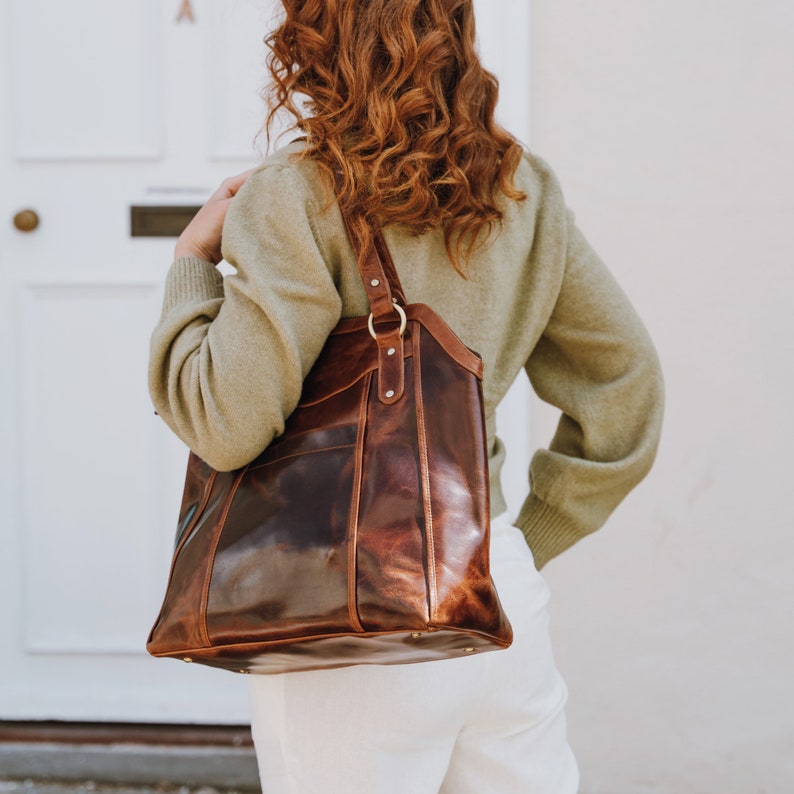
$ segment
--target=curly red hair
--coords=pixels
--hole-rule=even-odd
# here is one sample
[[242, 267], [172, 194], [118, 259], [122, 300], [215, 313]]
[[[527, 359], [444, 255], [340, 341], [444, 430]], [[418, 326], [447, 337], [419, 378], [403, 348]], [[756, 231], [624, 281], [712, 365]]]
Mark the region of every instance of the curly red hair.
[[279, 110], [286, 110], [297, 120], [291, 128], [301, 130], [308, 143], [298, 157], [315, 159], [335, 187], [336, 198], [358, 218], [353, 232], [366, 247], [371, 243], [371, 229], [401, 223], [417, 234], [443, 227], [446, 249], [453, 266], [461, 273], [472, 252], [487, 241], [494, 226], [501, 224], [504, 215], [500, 196], [519, 201], [527, 197], [514, 186], [513, 178], [523, 152], [520, 144], [493, 120], [498, 91], [497, 79], [482, 67], [476, 49], [472, 0], [282, 0], [286, 16], [265, 41], [270, 49], [268, 67], [272, 78], [267, 125], [268, 133]]

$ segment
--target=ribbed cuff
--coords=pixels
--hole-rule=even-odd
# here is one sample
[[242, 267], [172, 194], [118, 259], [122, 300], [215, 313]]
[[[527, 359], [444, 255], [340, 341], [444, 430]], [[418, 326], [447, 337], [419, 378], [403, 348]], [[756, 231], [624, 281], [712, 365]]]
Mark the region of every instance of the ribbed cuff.
[[554, 508], [531, 493], [521, 511], [516, 524], [522, 531], [533, 554], [536, 567], [539, 571], [550, 560], [585, 536], [587, 532]]
[[193, 304], [224, 297], [223, 277], [212, 263], [197, 257], [183, 257], [173, 261], [166, 280], [163, 308], [163, 313], [167, 313], [171, 309], [184, 304]]

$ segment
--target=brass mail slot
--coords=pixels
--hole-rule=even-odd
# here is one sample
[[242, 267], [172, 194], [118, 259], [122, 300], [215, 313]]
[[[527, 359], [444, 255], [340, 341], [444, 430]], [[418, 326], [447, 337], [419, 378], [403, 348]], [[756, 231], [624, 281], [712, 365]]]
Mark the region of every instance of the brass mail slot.
[[139, 206], [131, 206], [131, 237], [178, 237], [201, 207], [200, 205], [192, 206], [180, 206], [168, 205], [164, 206], [143, 205]]

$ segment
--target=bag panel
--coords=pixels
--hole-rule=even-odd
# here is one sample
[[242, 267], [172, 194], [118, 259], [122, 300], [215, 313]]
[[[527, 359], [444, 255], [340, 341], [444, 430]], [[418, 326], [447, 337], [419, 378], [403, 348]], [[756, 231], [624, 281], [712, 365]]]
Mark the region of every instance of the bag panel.
[[425, 562], [424, 515], [422, 507], [420, 477], [417, 452], [416, 409], [413, 391], [413, 358], [405, 358], [406, 388], [402, 399], [391, 406], [379, 401], [377, 377], [373, 378], [368, 404], [367, 426], [364, 443], [363, 468], [366, 474], [362, 483], [357, 535], [358, 615], [365, 630], [409, 629], [424, 630], [429, 618]]
[[[194, 521], [193, 526], [188, 535], [183, 538], [175, 554], [163, 603], [158, 619], [150, 635], [147, 649], [152, 652], [202, 646], [208, 644], [200, 614], [205, 579], [212, 562], [212, 556], [219, 527], [229, 495], [240, 472], [218, 472], [211, 478], [212, 486], [206, 500], [205, 507]], [[189, 468], [203, 462], [191, 452]]]
[[436, 342], [457, 365], [467, 370], [479, 380], [483, 378], [483, 363], [480, 355], [466, 346], [455, 334], [440, 316], [425, 304], [411, 304], [405, 308], [408, 318], [418, 321], [430, 334]]
[[176, 553], [185, 535], [192, 530], [198, 515], [203, 509], [216, 476], [217, 472], [194, 453], [190, 453], [188, 462], [180, 512], [178, 520], [174, 544], [174, 548]]
[[487, 445], [482, 416], [481, 383], [474, 375], [456, 365], [429, 332], [421, 334], [421, 381], [426, 392], [432, 395], [432, 399], [423, 401], [424, 421], [426, 435], [432, 517], [432, 540], [435, 557], [435, 584], [437, 605], [431, 621], [438, 626], [464, 625], [497, 634], [503, 631], [500, 606], [489, 573], [489, 504], [488, 479], [482, 477], [481, 472], [487, 469]]
[[354, 630], [348, 611], [348, 524], [354, 478], [357, 425], [346, 425], [304, 434], [302, 442], [313, 447], [247, 469], [237, 490], [217, 545], [207, 601], [206, 628], [212, 643], [263, 641], [276, 637], [292, 637]]

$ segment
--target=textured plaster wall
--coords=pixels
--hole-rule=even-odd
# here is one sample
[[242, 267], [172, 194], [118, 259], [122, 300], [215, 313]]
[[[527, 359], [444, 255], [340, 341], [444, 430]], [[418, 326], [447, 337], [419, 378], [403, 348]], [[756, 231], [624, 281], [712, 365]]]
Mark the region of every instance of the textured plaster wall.
[[[794, 791], [794, 575], [794, 398], [794, 154], [794, 4], [783, 0], [600, 0], [537, 0], [532, 3], [531, 148], [552, 162], [582, 229], [632, 298], [657, 343], [667, 378], [668, 406], [663, 442], [655, 470], [600, 531], [544, 569], [553, 591], [552, 622], [559, 664], [568, 682], [570, 735], [582, 769], [582, 794], [784, 794]], [[539, 407], [532, 422], [536, 442], [545, 443], [551, 433], [550, 414]]]

